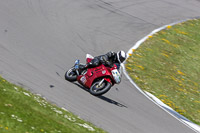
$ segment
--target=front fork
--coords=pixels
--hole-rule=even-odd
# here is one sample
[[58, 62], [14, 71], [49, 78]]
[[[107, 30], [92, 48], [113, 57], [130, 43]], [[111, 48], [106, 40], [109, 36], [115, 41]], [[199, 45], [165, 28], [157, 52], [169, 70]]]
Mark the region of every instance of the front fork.
[[99, 82], [98, 87], [101, 86], [104, 81], [106, 81], [110, 83], [112, 85], [113, 84], [110, 78], [105, 78], [107, 77], [104, 78]]
[[104, 78], [99, 82], [98, 87], [100, 87], [104, 81]]

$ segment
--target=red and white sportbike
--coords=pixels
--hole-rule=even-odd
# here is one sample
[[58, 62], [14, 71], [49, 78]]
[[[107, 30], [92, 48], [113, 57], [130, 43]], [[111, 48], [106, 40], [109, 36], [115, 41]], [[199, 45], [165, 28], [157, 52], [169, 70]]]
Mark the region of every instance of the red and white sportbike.
[[[81, 64], [79, 60], [75, 60], [75, 65], [68, 70], [65, 74], [65, 79], [72, 82], [75, 81], [77, 81], [86, 88], [88, 88], [90, 93], [93, 95], [98, 96], [102, 95], [109, 91], [111, 87], [115, 84], [119, 84], [121, 81], [121, 77], [119, 67], [121, 66], [117, 66], [115, 63], [112, 68], [106, 66], [102, 64], [98, 66], [93, 68], [89, 68], [86, 70], [82, 70], [80, 69], [82, 64]], [[86, 63], [89, 63], [94, 57], [90, 56], [92, 55], [87, 54], [86, 57]]]

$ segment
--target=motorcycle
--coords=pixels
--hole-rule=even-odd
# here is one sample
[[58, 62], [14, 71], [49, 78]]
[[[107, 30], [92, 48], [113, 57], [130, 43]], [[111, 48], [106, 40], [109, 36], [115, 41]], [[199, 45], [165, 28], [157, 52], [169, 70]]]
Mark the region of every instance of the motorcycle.
[[[71, 82], [77, 81], [86, 88], [90, 90], [89, 91], [92, 95], [97, 96], [103, 95], [104, 94], [109, 91], [111, 87], [115, 84], [119, 84], [121, 81], [121, 76], [119, 70], [119, 65], [114, 64], [113, 67], [108, 67], [102, 64], [98, 66], [93, 68], [89, 68], [85, 70], [81, 70], [81, 67], [85, 64], [81, 64], [80, 61], [81, 60], [76, 60], [75, 63], [75, 65], [68, 70], [65, 74], [65, 79]], [[89, 54], [87, 54], [86, 57], [86, 63], [89, 63], [95, 57], [93, 57]]]

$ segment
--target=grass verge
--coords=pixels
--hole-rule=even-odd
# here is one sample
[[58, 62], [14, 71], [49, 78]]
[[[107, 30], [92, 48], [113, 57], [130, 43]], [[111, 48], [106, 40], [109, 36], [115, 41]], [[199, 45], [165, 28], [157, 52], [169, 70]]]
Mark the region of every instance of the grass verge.
[[199, 18], [194, 20], [189, 20], [189, 21], [172, 26], [168, 26], [166, 29], [159, 32], [150, 37], [137, 49], [133, 53], [128, 59], [125, 65], [127, 71], [129, 75], [140, 88], [151, 93], [157, 97], [176, 111], [189, 119], [200, 126], [200, 22]]
[[76, 116], [64, 109], [61, 109], [49, 103], [39, 96], [30, 93], [22, 88], [12, 84], [8, 82], [0, 76], [0, 132], [3, 133], [87, 133], [92, 132], [105, 133], [102, 129], [97, 128], [93, 125], [80, 119]]

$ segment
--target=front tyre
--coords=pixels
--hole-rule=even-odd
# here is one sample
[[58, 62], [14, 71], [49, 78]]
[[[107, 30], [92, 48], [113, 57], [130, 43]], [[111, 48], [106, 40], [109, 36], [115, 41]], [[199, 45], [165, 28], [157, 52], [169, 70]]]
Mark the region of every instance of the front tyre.
[[105, 81], [99, 86], [98, 84], [101, 82], [99, 81], [96, 82], [95, 81], [91, 87], [90, 87], [89, 91], [92, 95], [97, 96], [103, 95], [104, 94], [109, 91], [112, 85], [110, 85], [112, 84], [106, 81]]
[[72, 68], [68, 70], [65, 74], [65, 79], [71, 82], [78, 80], [77, 79], [77, 74], [74, 67], [72, 67]]

